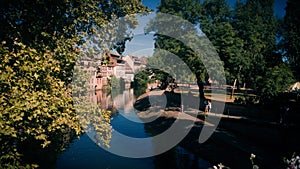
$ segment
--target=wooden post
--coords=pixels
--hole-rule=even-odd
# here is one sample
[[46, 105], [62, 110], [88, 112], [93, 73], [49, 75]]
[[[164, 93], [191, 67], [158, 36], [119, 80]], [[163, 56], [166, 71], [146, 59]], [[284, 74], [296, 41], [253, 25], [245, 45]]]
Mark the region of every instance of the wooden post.
[[231, 95], [230, 99], [232, 99], [234, 94], [234, 91], [236, 84], [237, 79], [235, 79], [234, 82]]

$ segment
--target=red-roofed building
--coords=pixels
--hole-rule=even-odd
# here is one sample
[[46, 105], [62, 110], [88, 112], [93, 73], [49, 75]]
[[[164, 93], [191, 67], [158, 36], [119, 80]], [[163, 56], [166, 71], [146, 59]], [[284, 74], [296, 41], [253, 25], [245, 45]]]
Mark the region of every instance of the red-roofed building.
[[113, 75], [117, 77], [117, 78], [121, 78], [124, 79], [127, 84], [130, 84], [134, 79], [134, 72], [144, 67], [147, 59], [146, 57], [142, 59], [134, 56], [130, 56], [128, 55], [124, 57], [118, 54], [109, 52], [108, 53], [102, 54], [101, 57], [101, 63], [98, 67], [97, 69], [96, 80], [96, 86], [95, 84], [96, 89], [103, 89], [103, 86], [108, 85], [110, 79]]

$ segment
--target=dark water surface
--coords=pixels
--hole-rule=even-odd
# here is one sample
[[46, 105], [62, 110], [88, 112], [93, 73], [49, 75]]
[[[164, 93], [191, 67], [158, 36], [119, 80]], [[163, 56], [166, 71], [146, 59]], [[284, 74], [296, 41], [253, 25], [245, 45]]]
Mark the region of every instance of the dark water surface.
[[[75, 139], [65, 151], [59, 155], [54, 168], [65, 169], [161, 169], [206, 169], [212, 167], [211, 163], [215, 165], [221, 163], [233, 169], [253, 169], [249, 156], [253, 152], [257, 157], [253, 160], [260, 168], [273, 169], [283, 169], [283, 157], [290, 158], [293, 152], [299, 153], [299, 140], [297, 136], [299, 129], [291, 126], [283, 126], [275, 124], [261, 123], [227, 118], [223, 118], [220, 123], [218, 128], [210, 138], [204, 144], [193, 144], [194, 136], [198, 137], [201, 128], [194, 127], [186, 137], [181, 143], [172, 149], [162, 154], [153, 157], [143, 158], [128, 158], [115, 155], [101, 148], [88, 136], [94, 133], [83, 134], [80, 139]], [[95, 99], [101, 108], [114, 110], [111, 122], [113, 128], [112, 137], [110, 142], [111, 146], [115, 145], [118, 149], [126, 150], [121, 141], [114, 137], [114, 131], [116, 131], [130, 137], [143, 138], [153, 136], [164, 127], [163, 123], [166, 119], [153, 124], [143, 122], [137, 115], [132, 105], [135, 101], [132, 90], [130, 91], [125, 91], [121, 94], [112, 95], [99, 91], [95, 94]], [[151, 143], [147, 145], [135, 145], [138, 150], [155, 150], [155, 145]], [[194, 155], [192, 152], [198, 153]]]
[[[74, 140], [71, 144], [58, 158], [56, 162], [56, 168], [61, 169], [133, 169], [170, 169], [168, 168], [177, 169], [187, 169], [208, 168], [212, 166], [209, 163], [183, 148], [179, 146], [177, 146], [170, 150], [162, 154], [153, 157], [143, 158], [132, 158], [122, 157], [111, 153], [107, 151], [96, 145], [96, 144], [87, 134], [83, 134], [79, 139]], [[114, 130], [119, 132], [128, 136], [140, 138], [149, 137], [149, 134], [145, 130], [144, 125], [140, 119], [139, 119], [134, 111], [126, 112], [120, 108], [117, 113], [112, 116], [111, 124]], [[112, 134], [112, 144], [122, 144], [122, 142], [117, 143], [114, 140]], [[126, 93], [119, 98], [126, 98]], [[101, 98], [97, 98], [97, 102], [101, 102]], [[104, 99], [110, 98], [106, 95]], [[129, 119], [133, 119], [135, 122], [128, 120]], [[113, 103], [109, 104], [113, 106]], [[103, 93], [100, 94], [103, 96]], [[153, 147], [149, 147], [150, 149]]]
[[[179, 146], [176, 147], [163, 154], [157, 156], [145, 158], [131, 158], [123, 157], [110, 153], [96, 145], [92, 139], [86, 134], [83, 134], [80, 138], [75, 140], [66, 151], [61, 154], [58, 159], [56, 164], [56, 168], [65, 169], [82, 169], [86, 168], [93, 169], [121, 169], [119, 168], [127, 169], [159, 169], [172, 168], [176, 169], [209, 168], [211, 165], [207, 162], [195, 156], [191, 153], [183, 148]], [[143, 131], [143, 123], [135, 123], [136, 125], [131, 124], [127, 125], [128, 120], [124, 120], [125, 118], [120, 115], [116, 115], [112, 121], [112, 125], [114, 129], [125, 134], [132, 136], [136, 134], [136, 137], [144, 137], [148, 135]]]

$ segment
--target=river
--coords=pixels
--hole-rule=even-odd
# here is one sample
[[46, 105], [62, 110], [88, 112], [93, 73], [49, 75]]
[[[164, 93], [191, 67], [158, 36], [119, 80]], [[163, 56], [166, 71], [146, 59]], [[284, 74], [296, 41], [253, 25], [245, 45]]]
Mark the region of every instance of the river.
[[[143, 158], [132, 158], [124, 157], [113, 154], [98, 146], [89, 135], [92, 133], [85, 133], [79, 139], [75, 139], [65, 151], [59, 155], [56, 161], [56, 168], [61, 169], [82, 169], [86, 168], [93, 169], [142, 169], [164, 169], [168, 168], [177, 169], [187, 169], [208, 168], [212, 166], [210, 163], [200, 158], [196, 155], [190, 152], [184, 148], [178, 145], [172, 149], [162, 154], [151, 157]], [[143, 138], [151, 136], [145, 130], [144, 124], [138, 116], [132, 106], [135, 99], [132, 89], [126, 90], [122, 93], [118, 94], [113, 94], [113, 96], [109, 93], [98, 90], [92, 98], [102, 108], [111, 110], [113, 113], [111, 123], [113, 130], [111, 141], [111, 146], [117, 145], [122, 147], [122, 142], [119, 140], [114, 140], [114, 131], [117, 131], [128, 136], [139, 138]], [[154, 147], [148, 146], [149, 150]]]

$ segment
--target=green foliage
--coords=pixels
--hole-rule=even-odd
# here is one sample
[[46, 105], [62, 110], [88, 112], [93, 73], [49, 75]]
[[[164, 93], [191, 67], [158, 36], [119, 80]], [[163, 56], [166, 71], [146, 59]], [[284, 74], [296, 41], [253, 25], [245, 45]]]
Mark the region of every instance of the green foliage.
[[238, 78], [239, 80], [243, 78], [242, 74], [240, 73], [240, 69], [241, 65], [247, 64], [247, 61], [242, 54], [243, 43], [242, 39], [238, 35], [238, 30], [234, 29], [232, 25], [233, 17], [232, 12], [229, 7], [224, 0], [215, 0], [209, 1], [207, 0], [203, 2], [203, 9], [200, 16], [201, 28], [206, 35], [212, 43], [216, 49], [218, 53], [220, 58], [224, 63], [225, 72], [228, 83], [233, 83], [234, 79]]
[[[83, 130], [92, 127], [100, 136], [99, 140], [108, 146], [111, 134], [109, 113], [98, 109], [96, 105], [90, 103], [86, 95], [79, 97], [83, 93], [87, 93], [87, 81], [85, 72], [78, 68], [74, 67], [77, 57], [81, 55], [79, 48], [85, 41], [88, 35], [97, 34], [97, 36], [105, 38], [110, 32], [113, 36], [115, 30], [108, 30], [96, 31], [106, 26], [116, 18], [146, 10], [138, 0], [128, 1], [119, 0], [107, 1], [88, 0], [84, 1], [46, 1], [42, 0], [28, 1], [23, 0], [19, 1], [3, 1], [0, 5], [0, 26], [0, 106], [0, 141], [1, 145], [0, 162], [0, 168], [33, 168], [37, 166], [23, 161], [21, 147], [29, 143], [41, 149], [55, 145], [54, 153], [64, 149], [70, 141], [72, 134], [79, 135]], [[110, 48], [114, 47], [121, 51], [127, 38], [119, 43], [113, 41]], [[73, 79], [73, 69], [83, 73]], [[126, 28], [119, 28], [118, 34], [126, 34]], [[134, 18], [127, 18], [132, 19], [131, 28], [138, 24]], [[71, 81], [76, 81], [76, 85], [70, 86]]]
[[134, 83], [138, 86], [146, 86], [148, 82], [149, 77], [148, 77], [150, 74], [151, 73], [147, 70], [142, 70], [138, 72], [137, 72], [134, 78]]
[[283, 36], [283, 48], [286, 53], [285, 55], [288, 62], [290, 64], [294, 74], [298, 81], [300, 80], [300, 39], [300, 22], [299, 18], [300, 12], [299, 8], [300, 4], [299, 1], [295, 0], [288, 0], [287, 3], [286, 11], [286, 15], [284, 18], [284, 26], [283, 24], [284, 29]]
[[183, 82], [187, 83], [191, 83], [195, 81], [195, 76], [189, 71], [189, 67], [179, 58], [173, 54], [165, 51], [162, 51], [158, 50], [152, 55], [154, 56], [149, 57], [147, 63], [147, 67], [151, 68], [151, 72], [153, 73], [151, 79], [155, 80], [159, 80], [161, 82], [165, 84], [173, 83], [174, 81], [183, 83]]
[[237, 96], [236, 98], [235, 96], [234, 103], [239, 104], [247, 105], [248, 104], [254, 104], [258, 102], [258, 98], [255, 96]]
[[113, 75], [110, 80], [110, 84], [113, 89], [124, 89], [125, 85], [125, 82], [123, 78], [118, 78], [114, 75]]
[[[26, 46], [21, 43], [15, 43], [13, 47], [15, 50], [10, 52], [8, 47], [1, 46], [1, 59], [0, 70], [1, 74], [0, 79], [1, 84], [0, 99], [1, 106], [0, 108], [1, 114], [0, 119], [1, 129], [0, 127], [1, 141], [5, 143], [0, 149], [7, 149], [11, 152], [11, 145], [16, 145], [16, 153], [20, 142], [28, 139], [37, 141], [43, 147], [47, 146], [52, 142], [56, 142], [55, 138], [50, 137], [51, 133], [56, 133], [67, 134], [72, 130], [79, 134], [81, 130], [80, 124], [79, 124], [75, 113], [73, 110], [72, 103], [71, 90], [66, 87], [66, 82], [54, 76], [60, 69], [58, 61], [53, 59], [53, 53], [49, 51], [39, 52], [32, 48]], [[62, 149], [64, 146], [64, 142], [63, 145], [57, 149]], [[4, 145], [10, 146], [6, 148]]]
[[[25, 169], [36, 168], [39, 167], [35, 164], [25, 164], [21, 163], [21, 154], [19, 154], [16, 147], [14, 146], [8, 145], [6, 145], [10, 143], [3, 141], [5, 140], [0, 140], [1, 146], [1, 150], [0, 148], [2, 155], [1, 153], [0, 160], [0, 168], [11, 169]], [[6, 149], [2, 147], [13, 147], [10, 149]]]
[[[234, 10], [231, 10], [224, 0], [205, 0], [202, 5], [202, 11], [200, 16], [201, 28], [212, 42], [225, 66], [227, 80], [231, 85], [236, 78], [238, 87], [244, 84], [256, 90], [261, 99], [261, 103], [265, 102], [277, 96], [279, 93], [284, 91], [288, 85], [290, 85], [293, 80], [289, 67], [283, 64], [282, 57], [280, 54], [275, 42], [278, 28], [278, 21], [274, 16], [274, 2], [271, 0], [264, 1], [258, 0], [250, 0], [243, 2], [237, 2]], [[248, 103], [247, 98], [239, 98], [235, 101], [239, 102]]]
[[280, 93], [287, 91], [288, 87], [295, 81], [292, 72], [286, 65], [283, 64], [281, 65], [270, 68], [268, 68], [265, 75], [263, 76], [258, 77], [258, 82], [257, 90], [261, 99], [260, 99], [262, 103], [267, 103], [275, 100]]
[[[285, 48], [281, 48], [276, 42], [276, 38], [278, 38], [279, 22], [274, 15], [274, 0], [248, 0], [244, 2], [237, 2], [234, 9], [230, 9], [225, 0], [215, 0], [195, 1], [191, 0], [186, 2], [178, 1], [163, 0], [159, 6], [157, 11], [167, 13], [182, 17], [196, 25], [199, 24], [201, 29], [211, 42], [216, 49], [222, 61], [225, 68], [225, 72], [228, 83], [231, 84], [237, 79], [237, 86], [240, 87], [244, 86], [255, 89], [260, 98], [262, 103], [275, 97], [281, 92], [283, 92], [286, 88], [293, 80], [293, 76], [290, 72], [290, 68], [293, 71], [294, 75], [298, 75], [299, 59], [297, 52], [299, 47], [298, 39], [299, 33], [299, 23], [296, 15], [299, 10], [294, 8], [297, 3], [292, 0], [288, 1], [287, 14], [285, 18], [285, 29], [284, 40]], [[197, 82], [202, 81], [208, 76], [207, 67], [204, 67], [201, 60], [187, 47], [180, 41], [161, 35], [156, 35], [155, 44], [156, 49], [162, 49], [178, 56], [188, 65], [196, 76]], [[177, 25], [174, 29], [164, 30], [164, 27], [159, 27], [160, 17], [154, 21], [150, 27], [155, 30], [162, 30], [171, 34], [174, 32], [189, 32]], [[156, 56], [156, 64], [166, 64], [165, 60], [161, 59]], [[285, 61], [288, 65], [283, 65], [284, 61], [281, 54], [286, 54]], [[202, 46], [207, 46], [206, 42], [196, 44]], [[210, 49], [202, 50], [210, 55]], [[218, 74], [218, 71], [211, 70], [213, 74]], [[192, 38], [187, 34], [185, 38], [187, 39]], [[172, 58], [168, 56], [168, 63]], [[215, 67], [213, 63], [210, 63], [211, 67]], [[201, 83], [198, 83], [200, 88], [201, 95]], [[191, 35], [196, 32], [190, 31]], [[171, 69], [177, 70], [176, 66]]]
[[249, 0], [244, 3], [237, 2], [234, 12], [234, 20], [232, 23], [233, 27], [238, 33], [238, 37], [242, 39], [243, 45], [241, 49], [242, 57], [241, 68], [240, 72], [242, 76], [242, 80], [241, 83], [246, 83], [250, 87], [254, 87], [258, 84], [257, 77], [261, 76], [266, 70], [266, 61], [268, 57], [274, 57], [272, 55], [275, 48], [275, 42], [277, 26], [276, 18], [274, 16], [274, 4], [273, 0], [269, 0], [265, 1], [257, 0], [251, 1]]
[[148, 77], [150, 74], [148, 70], [143, 70], [139, 71], [135, 74], [134, 79], [133, 86], [134, 90], [134, 94], [137, 99], [140, 95], [144, 94], [147, 88], [147, 85], [149, 81], [149, 77]]
[[77, 115], [79, 115], [77, 117], [80, 122], [80, 124], [85, 132], [91, 132], [91, 134], [93, 134], [94, 141], [100, 146], [105, 146], [103, 147], [109, 148], [110, 146], [110, 142], [112, 134], [112, 128], [110, 124], [111, 114], [111, 112], [106, 110], [101, 110], [96, 103], [91, 102], [90, 98], [86, 95], [78, 97], [73, 97], [73, 99]]
[[[185, 79], [181, 71], [184, 69], [181, 69], [182, 65], [187, 65], [188, 69], [186, 67], [184, 70], [189, 70], [195, 75], [197, 83], [199, 87], [199, 96], [204, 99], [203, 83], [208, 76], [214, 75], [214, 77], [220, 77], [222, 73], [221, 73], [214, 67], [222, 67], [222, 63], [210, 58], [216, 54], [210, 43], [203, 34], [199, 34], [199, 30], [197, 30], [197, 26], [199, 23], [199, 15], [202, 8], [200, 1], [191, 0], [187, 1], [181, 1], [177, 0], [173, 1], [163, 0], [159, 6], [157, 11], [181, 17], [186, 20], [192, 22], [191, 26], [177, 19], [157, 16], [149, 26], [149, 30], [154, 30], [158, 32], [163, 32], [168, 35], [174, 35], [177, 39], [159, 34], [160, 33], [156, 34], [155, 42], [155, 46], [159, 53], [159, 55], [164, 55], [164, 57], [167, 57], [168, 61], [161, 60], [165, 63], [161, 65], [165, 65], [169, 63], [173, 63], [173, 67], [170, 65], [168, 65], [174, 74], [174, 78], [179, 81], [189, 80], [193, 80], [193, 77]], [[162, 23], [169, 22], [172, 20], [172, 24], [177, 25], [171, 28], [167, 27]], [[179, 57], [180, 61], [176, 60], [176, 57], [171, 57], [170, 53], [178, 57]], [[160, 52], [160, 50], [168, 51], [169, 53]], [[220, 81], [220, 84], [224, 84], [226, 82]], [[183, 78], [179, 80], [179, 78]]]
[[94, 95], [94, 87], [89, 84], [91, 76], [89, 75], [92, 73], [79, 66], [75, 64], [73, 72], [72, 92], [73, 108], [76, 113], [77, 120], [80, 125], [82, 130], [81, 132], [91, 132], [94, 136], [94, 141], [100, 146], [104, 146], [108, 148], [110, 142], [112, 129], [110, 125], [110, 118], [111, 112], [109, 111], [103, 110], [98, 107], [97, 103], [93, 102], [89, 96]]
[[[125, 24], [120, 26], [112, 21], [130, 14], [147, 11], [138, 0], [125, 1], [121, 0], [105, 1], [92, 0], [82, 1], [78, 0], [70, 1], [46, 1], [42, 0], [28, 1], [23, 0], [17, 1], [1, 1], [0, 8], [0, 106], [0, 140], [1, 146], [0, 153], [0, 168], [35, 168], [35, 164], [27, 164], [22, 158], [21, 145], [25, 142], [31, 142], [38, 145], [41, 149], [57, 144], [55, 152], [63, 150], [69, 142], [72, 134], [78, 135], [83, 129], [96, 131], [98, 144], [108, 146], [111, 135], [110, 118], [110, 113], [99, 109], [95, 104], [91, 103], [88, 97], [88, 72], [84, 72], [82, 68], [75, 66], [77, 57], [82, 55], [81, 49], [87, 49], [87, 57], [91, 57], [100, 50], [106, 51], [114, 48], [120, 53], [124, 50], [125, 42], [131, 38], [127, 31], [128, 28], [134, 28], [138, 23], [134, 16], [124, 18]], [[282, 63], [282, 58], [275, 41], [278, 23], [273, 14], [274, 1], [270, 0], [248, 0], [244, 3], [238, 2], [232, 11], [223, 0], [188, 1], [174, 0], [162, 0], [157, 11], [175, 15], [187, 20], [196, 25], [200, 25], [203, 31], [213, 44], [225, 66], [227, 80], [231, 83], [236, 77], [239, 84], [245, 83], [257, 91], [263, 103], [273, 99], [281, 92], [285, 91], [287, 86], [294, 82], [294, 75], [299, 81], [299, 35], [299, 2], [295, 0], [288, 0], [284, 21], [283, 44], [281, 51], [285, 56], [285, 64]], [[149, 27], [155, 29], [172, 34], [184, 32], [183, 39], [191, 39], [191, 43], [185, 45], [179, 41], [163, 35], [157, 35], [155, 41], [155, 48], [166, 50], [180, 58], [191, 70], [195, 74], [200, 90], [200, 95], [204, 95], [202, 82], [207, 78], [208, 73], [201, 60], [189, 46], [203, 46], [205, 52], [209, 55], [213, 53], [206, 40], [194, 42], [192, 38], [196, 30], [192, 29], [187, 31], [179, 25], [167, 30], [155, 24], [160, 22], [159, 17]], [[135, 87], [143, 94], [147, 86], [149, 71], [142, 71], [135, 76]], [[176, 71], [180, 69], [180, 65], [171, 66], [166, 69], [175, 70], [176, 78], [183, 79], [187, 77], [188, 72], [177, 75]], [[170, 75], [160, 72], [155, 72], [158, 79], [166, 80]], [[206, 60], [211, 67], [223, 65], [213, 60]], [[167, 61], [156, 58], [152, 60], [153, 64], [163, 64]], [[94, 41], [99, 44], [90, 46], [85, 43], [86, 40]], [[211, 70], [212, 73], [217, 75], [221, 72]], [[75, 85], [70, 85], [71, 81], [76, 81]], [[119, 83], [112, 84], [117, 88]], [[86, 39], [90, 35], [95, 38]], [[119, 38], [112, 40], [111, 36]], [[78, 76], [73, 76], [75, 70]]]
[[116, 88], [120, 88], [120, 81], [116, 76], [112, 76], [111, 79], [110, 83], [111, 87], [115, 89]]

